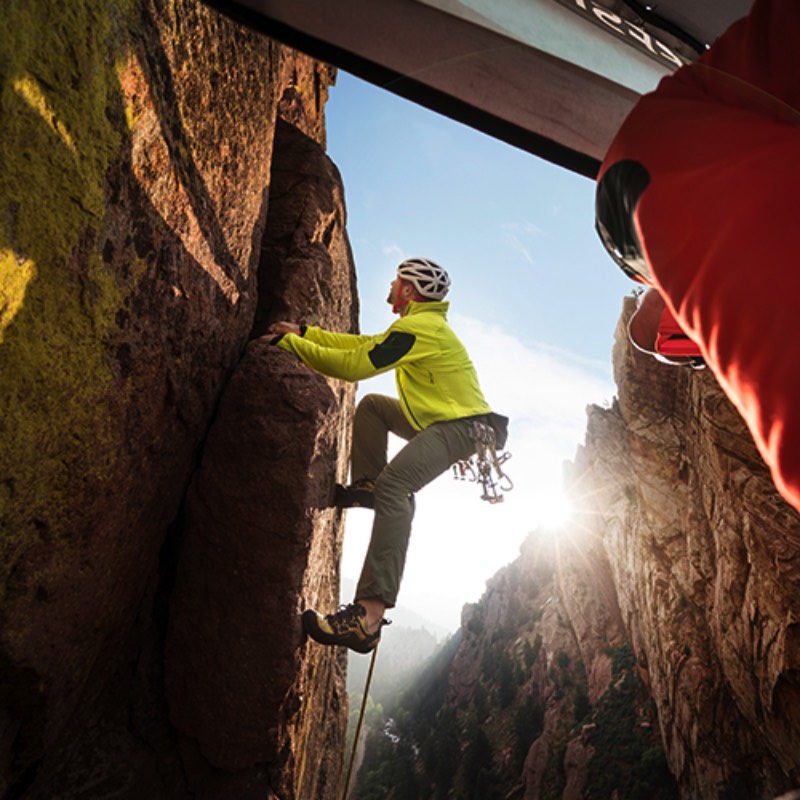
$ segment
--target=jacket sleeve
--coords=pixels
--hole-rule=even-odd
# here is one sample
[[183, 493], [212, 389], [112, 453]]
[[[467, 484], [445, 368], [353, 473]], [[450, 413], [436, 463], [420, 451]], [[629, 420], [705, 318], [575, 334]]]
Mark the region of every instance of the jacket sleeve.
[[316, 344], [326, 347], [345, 350], [354, 349], [364, 344], [375, 340], [378, 337], [372, 336], [343, 333], [338, 333], [326, 330], [316, 326], [308, 326], [305, 330], [303, 338]]
[[308, 366], [325, 375], [349, 381], [358, 381], [380, 374], [421, 356], [416, 335], [400, 323], [396, 323], [383, 334], [370, 337], [355, 337], [363, 341], [355, 342], [356, 346], [345, 349], [333, 346], [326, 346], [313, 341], [315, 335], [302, 337], [291, 334], [286, 335], [276, 344], [283, 349], [295, 354]]

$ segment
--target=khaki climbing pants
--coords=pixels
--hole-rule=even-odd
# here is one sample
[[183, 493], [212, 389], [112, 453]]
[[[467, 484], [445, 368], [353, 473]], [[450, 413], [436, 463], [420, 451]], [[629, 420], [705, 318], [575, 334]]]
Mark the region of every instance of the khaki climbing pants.
[[[414, 512], [414, 494], [458, 461], [468, 459], [475, 452], [475, 445], [469, 434], [469, 421], [463, 420], [437, 423], [421, 431], [416, 431], [407, 420], [397, 399], [372, 393], [361, 400], [355, 412], [351, 461], [351, 480], [371, 479], [375, 481], [375, 514], [370, 542], [356, 593], [356, 599], [380, 599], [389, 609], [395, 605], [404, 566]], [[387, 464], [388, 436], [390, 431], [409, 443]]]

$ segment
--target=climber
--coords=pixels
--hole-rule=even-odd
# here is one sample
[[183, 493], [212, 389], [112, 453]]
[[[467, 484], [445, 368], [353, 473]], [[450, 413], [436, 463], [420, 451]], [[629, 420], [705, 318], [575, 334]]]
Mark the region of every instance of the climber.
[[756, 0], [747, 17], [734, 23], [698, 60], [662, 80], [656, 90], [640, 98], [613, 141], [598, 174], [596, 203], [597, 229], [612, 257], [633, 279], [656, 288], [681, 329], [695, 342], [705, 361], [746, 422], [781, 494], [800, 511], [800, 355], [796, 306], [800, 288], [800, 226], [797, 221], [796, 188], [800, 179], [800, 85], [796, 52], [800, 27], [800, 4], [795, 0]]
[[[338, 488], [335, 503], [340, 507], [373, 507], [375, 513], [369, 546], [357, 588], [355, 601], [338, 612], [324, 615], [310, 609], [303, 613], [303, 627], [313, 639], [327, 645], [344, 645], [359, 653], [371, 652], [379, 643], [385, 610], [395, 605], [405, 561], [414, 510], [414, 494], [456, 462], [470, 458], [477, 447], [470, 434], [474, 420], [482, 421], [496, 431], [498, 447], [504, 447], [506, 418], [492, 413], [482, 394], [474, 368], [465, 349], [447, 323], [449, 277], [443, 268], [428, 259], [410, 258], [399, 265], [386, 300], [399, 317], [383, 334], [371, 336], [336, 333], [283, 320], [270, 326], [274, 344], [298, 356], [308, 366], [330, 377], [356, 382], [394, 369], [399, 399], [375, 394], [366, 395], [359, 403], [354, 416], [350, 486]], [[387, 465], [387, 444], [390, 431], [408, 442]]]

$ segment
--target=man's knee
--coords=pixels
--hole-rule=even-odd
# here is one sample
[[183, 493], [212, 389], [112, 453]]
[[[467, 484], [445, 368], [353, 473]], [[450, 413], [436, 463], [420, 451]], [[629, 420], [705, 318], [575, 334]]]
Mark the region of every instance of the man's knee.
[[390, 408], [392, 403], [392, 399], [384, 395], [372, 393], [366, 395], [361, 398], [356, 407], [355, 414], [358, 417], [370, 417], [383, 419]]
[[356, 414], [362, 413], [369, 413], [375, 410], [376, 404], [376, 399], [377, 395], [373, 394], [367, 394], [360, 399], [356, 407]]
[[375, 496], [376, 502], [384, 504], [399, 500], [407, 500], [412, 494], [411, 490], [407, 484], [392, 466], [388, 465], [380, 474], [377, 479], [375, 485]]
[[394, 497], [397, 493], [397, 482], [388, 466], [379, 475], [375, 483], [375, 495], [376, 501], [384, 502]]
[[380, 514], [393, 520], [392, 525], [394, 531], [402, 531], [405, 537], [409, 536], [415, 513], [415, 495], [407, 488], [384, 477], [376, 480], [375, 493], [375, 509], [376, 515]]

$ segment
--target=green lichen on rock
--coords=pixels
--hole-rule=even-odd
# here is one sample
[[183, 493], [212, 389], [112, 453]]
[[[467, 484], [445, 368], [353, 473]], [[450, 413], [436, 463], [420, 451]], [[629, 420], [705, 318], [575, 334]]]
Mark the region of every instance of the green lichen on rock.
[[98, 225], [102, 218], [105, 202], [102, 176], [120, 147], [120, 136], [109, 121], [106, 109], [119, 98], [116, 73], [110, 60], [111, 24], [107, 6], [84, 2], [59, 5], [16, 1], [3, 6], [0, 19], [11, 46], [3, 47], [2, 64], [3, 135], [2, 140], [2, 201], [14, 216], [3, 233], [15, 248], [26, 247], [44, 256], [69, 254], [88, 223]]
[[12, 250], [8, 249], [0, 252], [0, 344], [3, 338], [3, 332], [11, 323], [22, 306], [28, 285], [35, 275], [36, 271], [34, 264], [31, 260], [16, 256]]
[[118, 444], [100, 409], [114, 393], [115, 374], [107, 337], [124, 300], [122, 290], [98, 250], [106, 207], [105, 174], [123, 145], [124, 123], [114, 58], [122, 46], [112, 17], [123, 18], [119, 5], [78, 2], [59, 4], [11, 0], [0, 7], [0, 25], [5, 46], [0, 49], [0, 342], [0, 528], [4, 541], [0, 557], [0, 593], [17, 555], [39, 539], [44, 531], [57, 537], [74, 513], [85, 473], [100, 469]]

